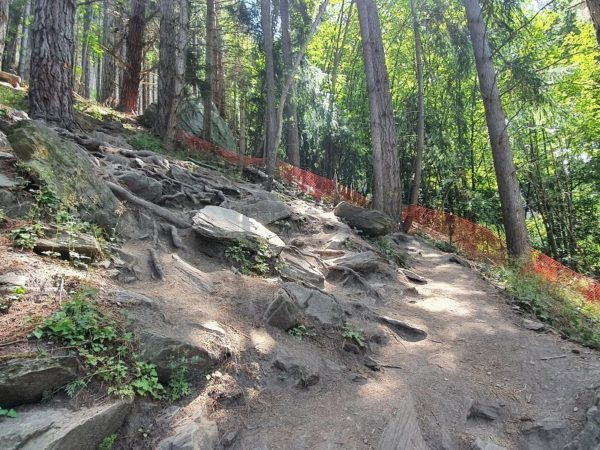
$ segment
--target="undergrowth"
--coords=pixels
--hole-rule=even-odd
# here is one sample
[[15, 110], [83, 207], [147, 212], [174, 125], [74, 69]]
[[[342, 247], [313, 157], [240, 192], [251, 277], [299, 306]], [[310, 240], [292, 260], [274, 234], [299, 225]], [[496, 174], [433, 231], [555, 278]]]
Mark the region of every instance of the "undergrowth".
[[515, 302], [525, 310], [534, 314], [540, 320], [554, 327], [570, 339], [596, 349], [600, 349], [600, 305], [596, 305], [586, 301], [585, 297], [574, 290], [546, 280], [539, 275], [529, 271], [522, 271], [511, 269], [501, 269], [497, 277], [505, 286], [508, 293], [514, 298]]
[[174, 383], [166, 388], [159, 382], [155, 365], [140, 358], [133, 336], [112, 314], [103, 311], [92, 302], [97, 292], [89, 288], [80, 288], [67, 303], [32, 333], [35, 338], [42, 339], [76, 350], [86, 371], [86, 375], [66, 386], [65, 390], [69, 396], [75, 397], [93, 381], [108, 385], [108, 394], [120, 397], [146, 396], [156, 399], [177, 399], [190, 393], [189, 384], [187, 390], [182, 386], [185, 381], [185, 373], [180, 373]]
[[227, 260], [235, 264], [239, 269], [242, 274], [249, 275], [265, 276], [278, 272], [277, 258], [271, 252], [267, 243], [263, 242], [258, 244], [238, 240], [235, 241], [226, 248], [224, 253]]

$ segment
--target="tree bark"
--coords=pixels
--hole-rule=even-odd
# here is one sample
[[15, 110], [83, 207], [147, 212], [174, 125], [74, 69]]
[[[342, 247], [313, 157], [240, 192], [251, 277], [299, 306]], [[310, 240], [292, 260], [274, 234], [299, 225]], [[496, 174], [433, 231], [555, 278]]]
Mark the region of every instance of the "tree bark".
[[596, 33], [596, 38], [599, 45], [600, 45], [600, 0], [586, 0], [587, 5]]
[[102, 79], [101, 88], [98, 99], [102, 103], [113, 105], [115, 103], [116, 95], [116, 62], [113, 53], [115, 50], [116, 38], [114, 0], [104, 0], [103, 9], [103, 35], [102, 44], [104, 49], [104, 53], [102, 67]]
[[75, 0], [37, 0], [35, 6], [32, 39], [32, 48], [31, 67], [37, 68], [32, 73], [29, 92], [29, 114], [32, 119], [42, 119], [57, 123], [67, 128], [71, 128], [74, 124], [73, 115], [73, 72], [72, 61], [74, 53], [74, 29], [76, 4]]
[[517, 260], [529, 254], [528, 238], [525, 223], [525, 219], [509, 136], [507, 130], [507, 123], [500, 98], [495, 70], [493, 66], [489, 44], [486, 33], [486, 27], [482, 18], [482, 10], [477, 0], [463, 0], [473, 49], [481, 94], [484, 106], [488, 131], [493, 157], [496, 176], [509, 255]]
[[119, 110], [128, 113], [133, 113], [137, 110], [143, 60], [144, 37], [146, 22], [146, 0], [133, 0], [131, 14], [128, 24], [126, 43], [126, 65], [124, 73], [119, 105]]
[[28, 82], [30, 74], [31, 46], [31, 6], [32, 0], [26, 0], [23, 10], [23, 21], [19, 57], [18, 75], [24, 80]]
[[[284, 125], [286, 140], [286, 145], [288, 162], [295, 166], [300, 166], [299, 132], [296, 119], [297, 115], [296, 106], [293, 97], [293, 89], [284, 109]], [[281, 41], [285, 75], [284, 80], [290, 75], [293, 65], [292, 58], [292, 48], [290, 32], [290, 25], [289, 0], [280, 0], [281, 32]]]
[[156, 132], [163, 140], [166, 147], [173, 147], [177, 122], [177, 115], [183, 94], [185, 75], [186, 52], [188, 35], [187, 31], [189, 20], [188, 0], [160, 0], [161, 17], [160, 22], [160, 46], [158, 102], [157, 121], [155, 127]]
[[207, 0], [206, 31], [205, 66], [205, 80], [203, 92], [203, 103], [204, 107], [203, 126], [203, 138], [211, 143], [212, 140], [212, 112], [214, 99], [215, 83], [215, 77], [216, 55], [215, 47], [216, 37], [216, 13], [214, 0]]
[[19, 35], [18, 31], [23, 18], [24, 5], [13, 3], [9, 1], [9, 9], [7, 30], [5, 38], [5, 43], [4, 54], [2, 60], [2, 70], [9, 71], [16, 69], [16, 64], [18, 40]]
[[265, 80], [266, 98], [265, 121], [266, 126], [265, 133], [265, 150], [267, 163], [268, 185], [268, 189], [271, 190], [273, 179], [276, 175], [277, 165], [276, 128], [275, 91], [274, 60], [273, 59], [273, 37], [271, 11], [271, 0], [261, 0], [261, 22], [263, 34], [263, 41], [265, 57]]
[[93, 4], [86, 5], [83, 27], [83, 37], [84, 41], [82, 46], [81, 61], [82, 72], [79, 93], [85, 98], [90, 98], [90, 73], [91, 69], [90, 58], [90, 36], [91, 26], [93, 19]]
[[415, 54], [418, 90], [417, 99], [417, 118], [416, 147], [413, 170], [414, 170], [414, 177], [409, 204], [418, 204], [419, 198], [419, 193], [421, 185], [422, 171], [422, 163], [425, 140], [425, 129], [424, 98], [423, 75], [423, 67], [421, 49], [420, 26], [414, 2], [414, 0], [409, 0], [413, 24], [413, 28], [415, 45]]
[[9, 17], [9, 8], [10, 4], [9, 0], [0, 0], [0, 60], [3, 58], [6, 42], [7, 33]]
[[357, 0], [357, 4], [364, 58], [370, 109], [373, 153], [374, 178], [373, 182], [374, 186], [373, 206], [386, 212], [396, 223], [400, 220], [402, 204], [402, 200], [400, 176], [400, 162], [399, 158], [394, 117], [380, 26], [379, 19], [374, 0]]

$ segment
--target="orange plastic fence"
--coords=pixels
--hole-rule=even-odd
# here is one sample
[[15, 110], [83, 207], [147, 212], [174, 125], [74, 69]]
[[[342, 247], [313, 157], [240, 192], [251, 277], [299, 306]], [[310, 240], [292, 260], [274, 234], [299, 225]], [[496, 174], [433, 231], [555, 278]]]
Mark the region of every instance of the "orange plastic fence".
[[[334, 181], [311, 172], [291, 165], [284, 162], [279, 162], [278, 165], [280, 178], [290, 183], [295, 184], [298, 188], [319, 200], [326, 198], [333, 199], [343, 199], [362, 206], [366, 206], [368, 202], [366, 198], [357, 192], [348, 187], [338, 184]], [[250, 157], [243, 157], [236, 153], [217, 146], [187, 132], [179, 131], [179, 140], [189, 149], [199, 153], [210, 154], [224, 160], [233, 165], [239, 165], [241, 157], [243, 166], [253, 165], [261, 167], [265, 165], [265, 160], [262, 158]]]
[[[447, 212], [429, 209], [418, 205], [411, 205], [404, 209], [404, 218], [405, 222], [429, 234], [436, 235], [447, 240], [470, 257], [477, 260], [491, 262], [502, 265], [506, 263], [507, 259], [506, 247], [502, 238], [486, 228]], [[571, 287], [583, 294], [590, 302], [600, 302], [600, 283], [576, 272], [537, 250], [532, 250], [532, 270], [541, 275], [548, 281]]]
[[[487, 228], [447, 212], [429, 209], [418, 205], [410, 205], [403, 210], [403, 219], [405, 223], [433, 236], [445, 239], [473, 259], [503, 265], [507, 262], [507, 254], [504, 239]], [[328, 198], [332, 200], [343, 199], [361, 206], [367, 206], [368, 202], [365, 197], [348, 187], [338, 184], [334, 181], [283, 162], [279, 162], [279, 174], [281, 179], [296, 185], [300, 189], [318, 199]], [[589, 301], [600, 302], [600, 283], [576, 272], [538, 251], [532, 250], [532, 269], [549, 281], [573, 287], [586, 296]], [[179, 138], [187, 148], [198, 153], [211, 154], [232, 164], [239, 165], [241, 156], [236, 153], [219, 147], [189, 133], [180, 131]], [[265, 162], [263, 158], [243, 157], [243, 165], [265, 166]]]

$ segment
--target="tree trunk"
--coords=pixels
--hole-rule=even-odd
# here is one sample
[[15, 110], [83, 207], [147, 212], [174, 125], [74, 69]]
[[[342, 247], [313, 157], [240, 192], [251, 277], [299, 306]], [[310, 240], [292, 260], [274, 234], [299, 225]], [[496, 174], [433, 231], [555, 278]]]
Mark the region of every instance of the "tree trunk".
[[215, 103], [221, 117], [225, 120], [227, 115], [226, 112], [225, 89], [224, 43], [223, 42], [223, 32], [218, 25], [219, 23], [219, 15], [217, 10], [215, 17], [215, 92]]
[[82, 72], [79, 93], [85, 98], [90, 98], [90, 69], [91, 71], [90, 62], [90, 36], [91, 26], [93, 19], [93, 5], [90, 4], [86, 6], [83, 27], [83, 37], [84, 41], [82, 46], [81, 61]]
[[160, 23], [160, 46], [158, 103], [157, 120], [155, 127], [156, 132], [163, 140], [166, 148], [173, 147], [177, 122], [177, 114], [182, 97], [185, 77], [185, 70], [187, 39], [187, 31], [189, 20], [188, 0], [161, 0], [160, 5], [161, 16]]
[[216, 37], [216, 13], [214, 0], [207, 0], [206, 37], [205, 62], [205, 80], [203, 92], [203, 106], [204, 111], [203, 122], [203, 138], [208, 141], [212, 141], [212, 108], [214, 99], [216, 55], [215, 47]]
[[7, 29], [5, 40], [4, 54], [2, 60], [2, 66], [3, 70], [7, 71], [16, 70], [16, 65], [17, 51], [19, 36], [18, 30], [23, 20], [24, 4], [14, 3], [9, 1], [9, 9]]
[[38, 0], [35, 5], [32, 39], [32, 48], [31, 67], [37, 68], [32, 73], [29, 92], [29, 114], [32, 119], [42, 119], [56, 123], [68, 128], [73, 127], [73, 73], [72, 60], [74, 52], [74, 30], [76, 5], [75, 0]]
[[18, 73], [24, 81], [28, 81], [30, 74], [31, 46], [31, 0], [26, 0], [23, 11], [23, 21], [20, 50]]
[[[299, 135], [296, 119], [297, 113], [292, 90], [285, 107], [283, 120], [286, 139], [286, 145], [288, 162], [295, 166], [300, 166], [300, 160]], [[280, 0], [281, 32], [281, 41], [284, 65], [285, 79], [290, 75], [292, 68], [292, 49], [290, 33], [290, 25], [289, 4], [288, 0]]]
[[481, 95], [483, 100], [490, 142], [492, 149], [495, 170], [500, 199], [509, 255], [516, 259], [524, 257], [529, 253], [528, 239], [522, 202], [507, 127], [507, 123], [500, 99], [496, 76], [491, 57], [491, 53], [486, 33], [486, 27], [483, 21], [481, 8], [477, 0], [463, 0], [465, 7], [467, 20], [473, 48]]
[[400, 173], [400, 167], [393, 110], [379, 20], [374, 0], [357, 0], [357, 4], [364, 58], [370, 109], [373, 153], [373, 183], [374, 187], [373, 206], [389, 214], [397, 223], [400, 219], [402, 204]]
[[266, 99], [265, 122], [266, 126], [265, 133], [265, 148], [267, 164], [268, 184], [268, 189], [272, 188], [272, 181], [276, 174], [277, 166], [276, 129], [275, 86], [273, 51], [273, 33], [272, 28], [271, 5], [270, 0], [261, 0], [261, 19], [265, 57], [265, 77]]
[[415, 52], [418, 92], [417, 99], [417, 125], [416, 148], [414, 160], [414, 177], [409, 204], [418, 204], [419, 200], [419, 193], [421, 185], [422, 171], [422, 163], [425, 140], [425, 126], [423, 76], [423, 67], [421, 51], [420, 26], [414, 2], [414, 0], [409, 0], [413, 24], [415, 47]]
[[114, 0], [104, 0], [103, 10], [103, 37], [102, 41], [104, 50], [102, 69], [102, 81], [100, 94], [98, 100], [102, 103], [113, 105], [116, 97], [116, 62], [113, 54], [116, 50], [115, 46], [116, 42], [116, 38]]
[[120, 98], [119, 106], [119, 110], [128, 113], [133, 113], [137, 110], [143, 58], [144, 40], [144, 36], [146, 21], [146, 0], [134, 0], [132, 4], [132, 11], [129, 19], [126, 42], [126, 66], [124, 70], [123, 81]]
[[600, 45], [600, 0], [586, 0], [587, 5], [596, 33], [596, 38], [599, 45]]
[[0, 61], [4, 54], [5, 47], [6, 43], [8, 24], [9, 18], [9, 0], [0, 0]]

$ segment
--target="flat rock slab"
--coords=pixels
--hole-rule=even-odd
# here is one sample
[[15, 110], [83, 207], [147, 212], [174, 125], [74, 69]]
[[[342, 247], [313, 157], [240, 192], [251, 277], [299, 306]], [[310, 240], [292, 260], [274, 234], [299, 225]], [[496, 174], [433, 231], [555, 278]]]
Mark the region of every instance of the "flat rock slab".
[[367, 252], [354, 253], [346, 255], [330, 260], [325, 263], [329, 266], [341, 266], [363, 273], [371, 273], [377, 271], [380, 260], [379, 256], [372, 251], [365, 251]]
[[254, 195], [246, 199], [237, 201], [227, 200], [219, 206], [226, 208], [231, 209], [256, 220], [262, 224], [265, 225], [281, 220], [289, 218], [292, 212], [290, 208], [283, 202], [277, 199], [275, 194], [268, 195], [269, 193], [265, 192], [260, 195]]
[[316, 320], [322, 324], [331, 325], [342, 325], [344, 321], [344, 312], [334, 297], [316, 289], [307, 288], [292, 282], [283, 284], [283, 288], [303, 311], [308, 316]]
[[317, 384], [320, 379], [320, 361], [316, 360], [310, 355], [299, 352], [295, 352], [281, 348], [279, 348], [276, 353], [273, 363], [274, 367], [284, 372], [297, 379], [297, 386], [305, 388]]
[[17, 286], [22, 286], [20, 287], [26, 286], [28, 280], [28, 276], [24, 275], [20, 275], [13, 272], [9, 272], [2, 275], [0, 275], [0, 285]]
[[207, 206], [198, 212], [193, 219], [193, 228], [197, 233], [206, 238], [222, 241], [248, 241], [256, 243], [266, 242], [271, 250], [274, 254], [279, 254], [286, 245], [277, 235], [266, 228], [259, 222], [235, 211], [217, 206]]
[[0, 406], [7, 407], [37, 402], [41, 400], [45, 392], [53, 391], [75, 380], [78, 375], [79, 364], [75, 356], [62, 356], [49, 358], [31, 359], [16, 359], [0, 364]]
[[379, 316], [378, 318], [380, 322], [384, 323], [386, 325], [397, 335], [403, 339], [412, 342], [417, 342], [422, 340], [427, 337], [427, 333], [420, 329], [409, 324], [387, 316]]
[[379, 450], [390, 450], [394, 449], [403, 450], [430, 450], [424, 439], [418, 423], [418, 418], [412, 397], [407, 393], [401, 400], [395, 409], [395, 414], [391, 417], [381, 435], [381, 437], [376, 448]]
[[426, 279], [420, 275], [412, 271], [405, 269], [400, 269], [401, 273], [403, 274], [410, 280], [419, 283], [424, 284], [428, 283]]
[[17, 185], [17, 181], [13, 179], [8, 177], [5, 175], [0, 173], [0, 188], [12, 188], [16, 186]]
[[548, 418], [529, 424], [522, 429], [523, 441], [520, 447], [527, 450], [536, 450], [540, 449], [549, 450], [562, 450], [569, 440], [569, 428], [568, 424], [559, 419]]
[[174, 434], [158, 443], [156, 450], [212, 450], [217, 448], [219, 444], [219, 432], [216, 422], [209, 420], [202, 411], [195, 414], [191, 421], [178, 426], [174, 431]]
[[387, 234], [393, 229], [394, 223], [392, 219], [386, 214], [380, 211], [367, 209], [356, 206], [346, 202], [340, 202], [334, 210], [334, 214], [352, 227], [357, 229], [370, 236], [381, 236]]
[[76, 255], [82, 255], [94, 259], [100, 256], [101, 250], [99, 243], [94, 236], [82, 233], [74, 234], [52, 230], [45, 230], [46, 237], [38, 238], [35, 243], [34, 250], [37, 253], [52, 252], [59, 253], [63, 259], [73, 259]]
[[34, 408], [28, 411], [19, 411], [19, 419], [11, 420], [4, 420], [0, 429], [0, 447], [4, 450], [71, 450], [96, 449], [103, 439], [117, 431], [122, 425], [132, 406], [132, 400], [120, 400], [86, 408], [73, 410], [62, 407], [55, 407], [51, 405]]
[[538, 321], [527, 319], [523, 319], [523, 325], [526, 329], [538, 332], [545, 330], [545, 325], [542, 323]]
[[280, 255], [282, 262], [282, 266], [280, 269], [280, 273], [283, 278], [290, 281], [300, 281], [320, 288], [324, 287], [325, 277], [317, 265], [313, 263], [299, 253], [285, 248]]

